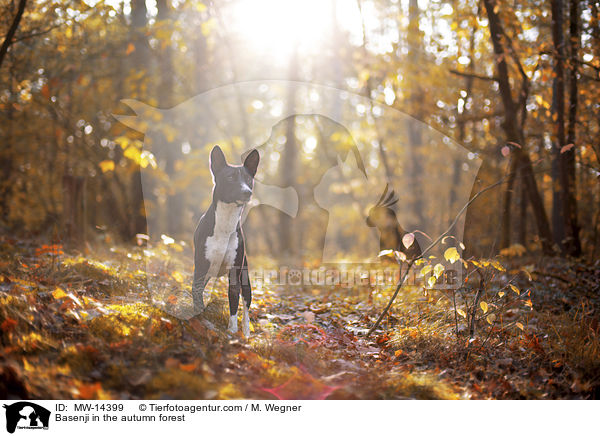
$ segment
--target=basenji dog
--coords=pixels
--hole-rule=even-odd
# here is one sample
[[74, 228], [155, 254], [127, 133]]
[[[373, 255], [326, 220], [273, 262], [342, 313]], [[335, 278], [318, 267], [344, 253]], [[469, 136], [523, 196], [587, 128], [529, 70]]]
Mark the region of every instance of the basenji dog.
[[240, 292], [243, 298], [243, 307], [242, 330], [246, 338], [250, 333], [248, 313], [252, 299], [251, 286], [248, 274], [248, 265], [245, 250], [245, 243], [240, 221], [243, 209], [250, 200], [260, 157], [256, 150], [252, 150], [246, 157], [242, 165], [229, 165], [220, 146], [215, 146], [211, 152], [209, 164], [214, 184], [211, 205], [200, 219], [194, 234], [194, 275], [192, 291], [194, 311], [197, 315], [204, 310], [203, 291], [209, 279], [229, 274], [229, 289], [228, 293], [230, 313], [228, 330], [232, 333], [238, 332], [237, 316]]

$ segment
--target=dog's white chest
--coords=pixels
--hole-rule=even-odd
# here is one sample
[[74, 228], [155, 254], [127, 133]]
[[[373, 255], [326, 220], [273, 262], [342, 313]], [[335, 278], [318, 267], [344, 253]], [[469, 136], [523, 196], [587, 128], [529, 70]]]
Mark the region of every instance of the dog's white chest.
[[217, 202], [215, 213], [215, 223], [213, 235], [206, 239], [205, 250], [205, 257], [209, 262], [208, 277], [217, 277], [224, 274], [234, 265], [238, 244], [238, 238], [236, 229], [240, 218], [242, 207], [234, 203], [230, 204], [229, 203]]

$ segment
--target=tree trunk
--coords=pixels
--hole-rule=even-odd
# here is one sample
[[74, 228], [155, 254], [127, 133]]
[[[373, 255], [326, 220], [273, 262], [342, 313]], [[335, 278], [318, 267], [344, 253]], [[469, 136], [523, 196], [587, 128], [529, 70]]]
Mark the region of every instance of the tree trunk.
[[[177, 140], [170, 142], [166, 135], [161, 134], [161, 138], [163, 150], [162, 156], [165, 160], [165, 173], [168, 178], [169, 188], [167, 193], [166, 206], [164, 209], [164, 216], [162, 221], [166, 222], [164, 228], [168, 235], [177, 236], [181, 236], [184, 201], [183, 194], [177, 191], [174, 187], [177, 176], [175, 169], [175, 164], [181, 153]], [[176, 100], [174, 97], [175, 90], [174, 83], [175, 74], [173, 68], [173, 52], [170, 39], [161, 50], [158, 60], [158, 73], [159, 75], [157, 96], [160, 107], [165, 109], [174, 106]], [[172, 18], [172, 10], [169, 0], [157, 0], [156, 4], [158, 11], [157, 18], [164, 25], [171, 26]]]
[[576, 131], [578, 99], [578, 60], [580, 41], [579, 14], [579, 0], [570, 0], [569, 24], [570, 52], [569, 75], [569, 107], [567, 137], [566, 143], [574, 146], [563, 154], [566, 161], [567, 180], [570, 188], [568, 197], [570, 217], [569, 219], [570, 229], [570, 235], [572, 239], [570, 254], [574, 256], [580, 256], [582, 252], [580, 236], [580, 228], [578, 215], [577, 198], [577, 189], [575, 164], [576, 152]]
[[[465, 79], [465, 95], [460, 97], [464, 101], [462, 113], [459, 110], [458, 103], [456, 115], [458, 134], [458, 141], [461, 146], [465, 147], [466, 131], [466, 126], [467, 122], [465, 118], [468, 112], [468, 102], [472, 97], [473, 77], [466, 76]], [[453, 212], [455, 209], [457, 198], [456, 190], [459, 185], [462, 171], [462, 159], [456, 158], [453, 163], [453, 170], [452, 182], [450, 188], [448, 207], [449, 215], [447, 219], [449, 225], [453, 219]], [[475, 26], [469, 39], [469, 59], [468, 70], [471, 74], [475, 72], [475, 58], [474, 54], [475, 48], [475, 34], [477, 29], [477, 25], [475, 21]], [[457, 15], [456, 18], [459, 21], [460, 17], [458, 5], [454, 2], [453, 6]]]
[[[131, 57], [131, 69], [147, 71], [147, 64], [149, 52], [148, 42], [146, 38], [147, 16], [147, 11], [145, 0], [131, 0], [131, 28], [129, 29], [130, 39], [134, 42], [135, 49]], [[141, 178], [141, 170], [138, 165], [131, 173], [129, 184], [129, 196], [131, 203], [131, 213], [128, 238], [134, 238], [137, 233], [147, 233], [147, 225]]]
[[552, 222], [554, 241], [560, 248], [562, 253], [567, 253], [568, 204], [565, 200], [568, 195], [568, 188], [564, 155], [561, 151], [565, 145], [565, 128], [564, 105], [565, 92], [564, 79], [564, 60], [563, 19], [563, 0], [552, 0], [552, 31], [554, 47], [554, 68], [555, 76], [553, 86], [553, 110], [555, 122], [554, 129], [552, 173], [553, 200]]
[[515, 182], [515, 178], [517, 173], [517, 160], [516, 156], [511, 156], [509, 164], [509, 170], [507, 182], [502, 205], [502, 215], [500, 231], [500, 249], [508, 248], [511, 244], [512, 230], [512, 201]]
[[[413, 70], [413, 89], [409, 104], [411, 115], [419, 121], [423, 122], [423, 107], [424, 101], [423, 94], [423, 90], [418, 84], [419, 69], [422, 68], [421, 61], [422, 42], [419, 27], [420, 11], [417, 0], [409, 0], [409, 14], [408, 37], [409, 61], [410, 66]], [[410, 190], [414, 199], [413, 208], [418, 225], [422, 225], [424, 220], [422, 178], [423, 172], [422, 153], [421, 151], [423, 143], [422, 126], [415, 120], [409, 118], [408, 123], [409, 155], [409, 165], [408, 169]]]
[[64, 175], [63, 178], [63, 240], [68, 244], [77, 247], [82, 247], [85, 242], [85, 227], [86, 223], [85, 216], [85, 178], [68, 175]]
[[552, 237], [546, 212], [538, 189], [529, 155], [524, 151], [524, 136], [517, 119], [518, 110], [512, 96], [505, 50], [501, 38], [504, 33], [499, 17], [494, 9], [496, 5], [495, 0], [483, 0], [486, 10], [490, 26], [490, 34], [496, 59], [496, 66], [501, 98], [504, 106], [505, 116], [504, 128], [507, 142], [519, 144], [513, 147], [513, 152], [516, 159], [516, 171], [521, 172], [532, 207], [543, 252], [547, 254], [552, 254]]
[[527, 193], [524, 181], [522, 176], [518, 179], [519, 183], [519, 214], [517, 232], [517, 243], [518, 243], [525, 247], [527, 242]]

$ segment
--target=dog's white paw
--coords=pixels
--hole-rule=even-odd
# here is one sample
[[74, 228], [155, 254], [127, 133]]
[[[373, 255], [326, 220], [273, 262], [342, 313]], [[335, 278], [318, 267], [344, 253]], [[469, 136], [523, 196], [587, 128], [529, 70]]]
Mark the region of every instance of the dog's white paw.
[[249, 307], [244, 300], [243, 307], [242, 326], [242, 330], [245, 337], [248, 338], [250, 335], [249, 311]]
[[245, 310], [243, 315], [242, 322], [242, 331], [245, 337], [249, 337], [250, 335], [249, 315], [248, 314], [246, 310]]
[[230, 315], [228, 330], [231, 334], [234, 334], [238, 332], [237, 315], [232, 315], [231, 317]]

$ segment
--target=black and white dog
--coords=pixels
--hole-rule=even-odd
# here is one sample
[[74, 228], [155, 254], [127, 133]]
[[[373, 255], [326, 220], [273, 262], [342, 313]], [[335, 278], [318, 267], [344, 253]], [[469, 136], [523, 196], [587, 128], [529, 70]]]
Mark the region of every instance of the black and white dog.
[[194, 234], [194, 259], [195, 265], [192, 291], [194, 311], [197, 315], [204, 310], [203, 291], [209, 279], [229, 273], [229, 290], [228, 294], [230, 311], [229, 330], [232, 334], [237, 332], [237, 314], [240, 290], [243, 298], [243, 310], [242, 331], [246, 337], [250, 334], [248, 311], [251, 303], [251, 287], [248, 275], [248, 266], [245, 251], [245, 244], [240, 222], [242, 210], [251, 197], [256, 173], [259, 161], [259, 154], [255, 149], [249, 153], [241, 166], [229, 165], [220, 147], [215, 145], [210, 156], [210, 168], [214, 183], [212, 202], [205, 214], [201, 217]]

